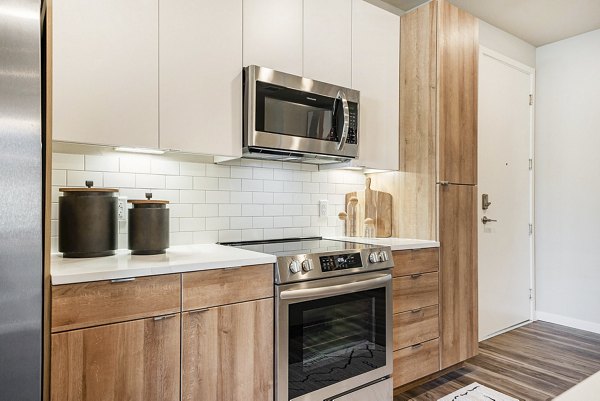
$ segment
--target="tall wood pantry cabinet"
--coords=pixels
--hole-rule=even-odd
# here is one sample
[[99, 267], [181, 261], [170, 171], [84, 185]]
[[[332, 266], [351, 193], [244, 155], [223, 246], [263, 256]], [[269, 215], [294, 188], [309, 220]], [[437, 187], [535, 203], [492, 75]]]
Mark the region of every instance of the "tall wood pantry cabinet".
[[437, 235], [440, 241], [440, 316], [440, 370], [448, 368], [478, 354], [477, 297], [477, 123], [478, 22], [476, 18], [452, 5], [446, 0], [436, 0], [413, 10], [401, 17], [400, 110], [401, 142], [400, 149], [402, 171], [414, 175], [415, 198], [411, 200], [415, 207], [420, 202], [425, 205], [425, 213], [435, 217], [428, 223], [433, 227], [437, 226]]

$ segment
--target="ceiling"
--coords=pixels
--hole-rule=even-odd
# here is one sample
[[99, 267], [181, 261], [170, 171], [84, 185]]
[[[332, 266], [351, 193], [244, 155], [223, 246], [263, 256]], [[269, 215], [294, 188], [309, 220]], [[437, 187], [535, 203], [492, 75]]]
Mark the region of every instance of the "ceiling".
[[[535, 46], [539, 46], [564, 39], [600, 28], [600, 0], [450, 0], [450, 2], [476, 16], [484, 21], [516, 36]], [[429, 0], [382, 0], [403, 10], [409, 10]]]

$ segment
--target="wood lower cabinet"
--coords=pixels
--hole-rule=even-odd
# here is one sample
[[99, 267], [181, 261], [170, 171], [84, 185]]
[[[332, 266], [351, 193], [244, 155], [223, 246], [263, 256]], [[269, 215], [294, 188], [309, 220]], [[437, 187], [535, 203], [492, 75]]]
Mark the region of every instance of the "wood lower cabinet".
[[441, 364], [442, 369], [452, 366], [478, 354], [478, 311], [477, 306], [478, 296], [477, 253], [477, 187], [466, 185], [444, 185], [439, 188], [440, 216], [440, 258], [442, 267], [440, 270]]
[[51, 401], [179, 401], [180, 385], [180, 314], [168, 316], [138, 320], [60, 333], [52, 335], [51, 368]]
[[273, 400], [273, 315], [274, 311], [273, 298], [247, 302], [182, 313], [182, 400], [187, 401], [199, 400], [206, 401], [264, 401]]
[[395, 265], [393, 272], [393, 305], [394, 375], [394, 387], [401, 386], [438, 371], [440, 367], [439, 352], [439, 272], [439, 250], [435, 248], [404, 251], [398, 251], [393, 253]]

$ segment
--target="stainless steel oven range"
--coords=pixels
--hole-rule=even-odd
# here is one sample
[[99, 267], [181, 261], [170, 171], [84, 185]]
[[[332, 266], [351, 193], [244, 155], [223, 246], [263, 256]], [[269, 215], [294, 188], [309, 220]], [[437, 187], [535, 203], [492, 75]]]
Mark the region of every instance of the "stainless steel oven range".
[[283, 240], [227, 244], [277, 255], [275, 276], [275, 401], [388, 401], [392, 400], [392, 285], [391, 269], [393, 265], [390, 248], [350, 242], [327, 240], [319, 238], [300, 238]]

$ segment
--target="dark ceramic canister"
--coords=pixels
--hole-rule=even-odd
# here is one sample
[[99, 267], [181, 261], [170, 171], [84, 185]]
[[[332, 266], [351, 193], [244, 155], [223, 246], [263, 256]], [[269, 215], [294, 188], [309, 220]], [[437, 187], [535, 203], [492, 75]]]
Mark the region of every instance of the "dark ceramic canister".
[[147, 255], [160, 254], [164, 253], [169, 246], [169, 209], [165, 206], [170, 202], [163, 200], [152, 200], [152, 193], [146, 193], [146, 200], [129, 200], [133, 207], [128, 210], [128, 247], [132, 252], [133, 255]]
[[58, 190], [64, 194], [59, 199], [59, 250], [65, 258], [84, 258], [114, 255], [118, 245], [118, 204], [117, 189], [105, 188], [93, 188], [93, 181], [86, 181], [86, 188], [62, 188]]

